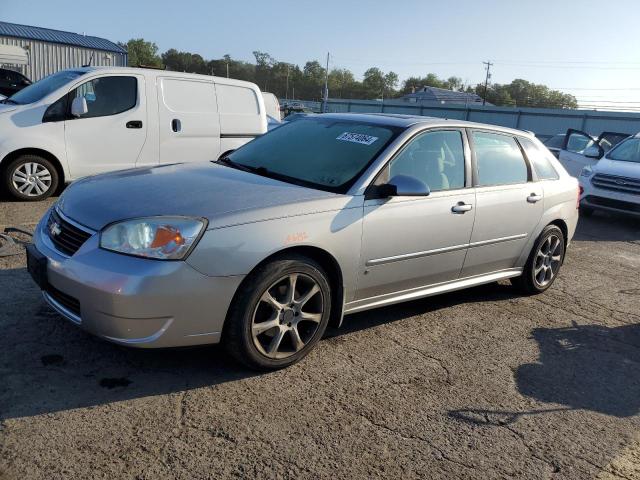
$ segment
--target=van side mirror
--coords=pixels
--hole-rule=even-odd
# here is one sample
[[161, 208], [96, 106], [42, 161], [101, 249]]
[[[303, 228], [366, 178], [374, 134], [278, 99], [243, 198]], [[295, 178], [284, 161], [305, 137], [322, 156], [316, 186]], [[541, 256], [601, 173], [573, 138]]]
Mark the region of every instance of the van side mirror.
[[430, 194], [430, 190], [427, 184], [413, 177], [405, 175], [396, 175], [385, 184], [378, 187], [376, 192], [380, 198], [383, 198], [397, 196], [427, 196]]
[[71, 115], [77, 118], [88, 113], [88, 108], [86, 100], [84, 97], [77, 97], [73, 99], [71, 106]]

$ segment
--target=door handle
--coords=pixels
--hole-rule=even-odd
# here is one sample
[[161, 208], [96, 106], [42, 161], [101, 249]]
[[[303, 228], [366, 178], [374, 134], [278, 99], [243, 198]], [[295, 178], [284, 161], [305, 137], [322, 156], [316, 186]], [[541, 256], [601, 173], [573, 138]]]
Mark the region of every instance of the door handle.
[[133, 120], [135, 121], [130, 121], [126, 123], [126, 128], [131, 129], [138, 129], [142, 128], [143, 124], [143, 122], [138, 120]]
[[468, 211], [472, 210], [472, 208], [473, 208], [471, 204], [467, 204], [463, 202], [459, 202], [451, 208], [451, 211], [456, 214], [463, 214]]
[[174, 119], [171, 121], [171, 125], [173, 132], [177, 132], [181, 131], [181, 123], [179, 119]]
[[527, 198], [527, 202], [531, 203], [535, 203], [543, 199], [542, 195], [537, 195], [536, 193], [532, 192]]

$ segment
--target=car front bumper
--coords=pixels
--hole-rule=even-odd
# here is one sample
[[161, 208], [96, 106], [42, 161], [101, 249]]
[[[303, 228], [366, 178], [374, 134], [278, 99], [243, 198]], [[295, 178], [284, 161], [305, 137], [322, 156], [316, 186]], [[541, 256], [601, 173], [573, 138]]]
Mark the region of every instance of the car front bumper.
[[580, 177], [580, 183], [584, 191], [580, 198], [580, 205], [585, 207], [638, 216], [640, 216], [640, 195], [599, 188], [595, 187], [591, 182], [590, 178]]
[[186, 346], [219, 342], [227, 310], [243, 276], [215, 277], [204, 275], [185, 262], [151, 260], [110, 252], [99, 248], [99, 234], [92, 235], [73, 256], [69, 257], [57, 250], [46, 232], [47, 213], [37, 227], [34, 236], [34, 247], [46, 257], [46, 284], [43, 291], [44, 298], [56, 311], [81, 328], [99, 337], [123, 345], [152, 348]]

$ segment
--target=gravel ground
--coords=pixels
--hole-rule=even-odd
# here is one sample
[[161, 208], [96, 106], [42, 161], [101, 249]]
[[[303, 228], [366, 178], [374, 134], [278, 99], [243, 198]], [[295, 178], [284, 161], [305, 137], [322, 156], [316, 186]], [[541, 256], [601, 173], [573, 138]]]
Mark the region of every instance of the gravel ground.
[[[283, 371], [259, 375], [239, 368], [217, 347], [156, 351], [130, 350], [100, 341], [75, 328], [46, 307], [26, 271], [24, 254], [0, 259], [0, 479], [115, 478], [513, 478], [640, 478], [640, 225], [637, 220], [598, 214], [582, 220], [559, 279], [545, 295], [519, 298], [507, 284], [495, 284], [346, 317], [343, 329], [332, 330], [304, 362]], [[8, 225], [33, 226], [48, 204], [0, 203], [0, 229]]]

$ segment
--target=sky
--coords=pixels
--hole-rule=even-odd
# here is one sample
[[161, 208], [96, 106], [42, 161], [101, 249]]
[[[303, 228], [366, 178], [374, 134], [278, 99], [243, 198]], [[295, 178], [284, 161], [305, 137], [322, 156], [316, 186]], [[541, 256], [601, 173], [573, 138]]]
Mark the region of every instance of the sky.
[[638, 33], [638, 0], [534, 0], [433, 1], [427, 0], [314, 0], [235, 0], [231, 1], [105, 0], [90, 3], [64, 0], [30, 0], [23, 2], [0, 0], [0, 20], [82, 33], [120, 41], [141, 37], [157, 44], [161, 52], [171, 48], [198, 53], [208, 59], [228, 54], [237, 59], [253, 61], [252, 50], [266, 51], [277, 60], [303, 65], [308, 60], [318, 59], [323, 65], [330, 52], [330, 68], [349, 68], [359, 79], [370, 66], [397, 72], [401, 80], [411, 76], [424, 76], [431, 71], [442, 77], [457, 76], [472, 85], [484, 81], [484, 61], [491, 61], [492, 82], [507, 83], [517, 77], [576, 95], [582, 106], [619, 106], [640, 111], [640, 37]]

